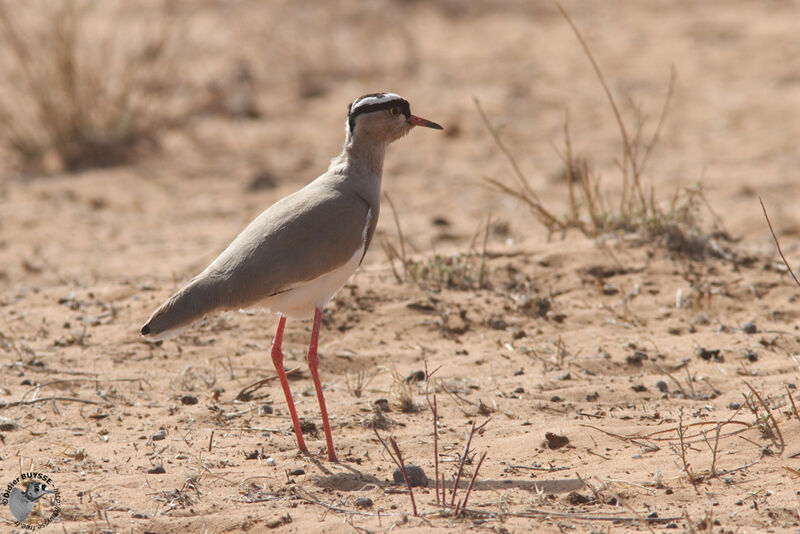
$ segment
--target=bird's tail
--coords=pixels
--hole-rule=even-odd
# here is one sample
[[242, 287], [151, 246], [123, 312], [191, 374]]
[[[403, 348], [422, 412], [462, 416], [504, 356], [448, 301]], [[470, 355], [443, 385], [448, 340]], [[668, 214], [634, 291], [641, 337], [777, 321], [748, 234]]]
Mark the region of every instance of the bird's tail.
[[172, 337], [191, 327], [193, 323], [200, 319], [208, 313], [220, 307], [216, 286], [207, 278], [198, 277], [191, 281], [162, 304], [151, 316], [141, 329], [141, 334], [151, 339], [156, 340]]

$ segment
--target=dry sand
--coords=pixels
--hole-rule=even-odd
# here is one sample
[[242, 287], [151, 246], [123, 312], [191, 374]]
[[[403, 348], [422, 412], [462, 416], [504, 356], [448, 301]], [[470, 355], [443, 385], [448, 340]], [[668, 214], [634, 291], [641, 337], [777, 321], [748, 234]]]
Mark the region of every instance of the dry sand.
[[[198, 102], [231, 89], [240, 64], [251, 70], [258, 120], [202, 112], [161, 136], [161, 151], [126, 166], [21, 179], [9, 167], [0, 181], [0, 471], [3, 485], [28, 468], [49, 474], [62, 494], [63, 519], [47, 531], [86, 532], [345, 532], [489, 530], [500, 532], [797, 532], [800, 424], [788, 397], [798, 398], [798, 290], [780, 264], [756, 197], [764, 197], [789, 260], [798, 264], [800, 53], [797, 1], [731, 2], [567, 2], [633, 129], [632, 102], [642, 106], [652, 132], [673, 64], [678, 74], [672, 107], [645, 176], [660, 201], [702, 180], [708, 204], [735, 242], [719, 241], [731, 255], [694, 260], [630, 238], [587, 239], [576, 231], [550, 236], [522, 204], [487, 187], [483, 175], [510, 181], [510, 168], [482, 125], [471, 98], [478, 97], [533, 185], [554, 213], [564, 213], [568, 204], [561, 163], [551, 145], [561, 146], [565, 113], [569, 114], [574, 149], [590, 161], [612, 199], [618, 190], [619, 131], [595, 74], [564, 18], [547, 2], [343, 2], [195, 2], [175, 5], [186, 21], [178, 57], [187, 90]], [[463, 256], [489, 213], [494, 223], [486, 244], [486, 285], [481, 288], [397, 281], [381, 243], [399, 243], [388, 204], [363, 267], [325, 311], [320, 347], [321, 369], [340, 465], [326, 462], [322, 431], [308, 433], [311, 456], [298, 455], [284, 401], [268, 353], [277, 318], [264, 312], [220, 314], [174, 340], [151, 344], [138, 337], [139, 326], [163, 299], [212, 259], [255, 214], [321, 173], [342, 144], [345, 107], [356, 95], [387, 89], [408, 97], [415, 113], [445, 124], [446, 132], [415, 131], [388, 151], [383, 185], [396, 205], [410, 258], [423, 263], [459, 255], [473, 279], [481, 258]], [[464, 516], [457, 518], [437, 505], [433, 486], [414, 489], [420, 517], [413, 517], [405, 487], [391, 482], [394, 465], [369, 426], [377, 422], [396, 439], [405, 459], [434, 477], [433, 418], [426, 405], [425, 383], [403, 381], [426, 366], [435, 372], [426, 389], [438, 401], [440, 468], [448, 482], [447, 501], [471, 424], [491, 420], [472, 439], [473, 456], [462, 479], [472, 477], [480, 454], [486, 452]], [[319, 425], [318, 406], [304, 361], [309, 324], [289, 321], [284, 346], [300, 417]], [[275, 187], [253, 191], [247, 187], [259, 171], [274, 176]], [[405, 414], [398, 406], [405, 386], [420, 411]], [[244, 401], [236, 398], [250, 383], [269, 379]], [[569, 444], [551, 450], [546, 433], [567, 437]], [[390, 411], [377, 418], [373, 403], [387, 398]], [[703, 228], [711, 229], [713, 217], [704, 206]], [[48, 498], [35, 517], [49, 515]]]

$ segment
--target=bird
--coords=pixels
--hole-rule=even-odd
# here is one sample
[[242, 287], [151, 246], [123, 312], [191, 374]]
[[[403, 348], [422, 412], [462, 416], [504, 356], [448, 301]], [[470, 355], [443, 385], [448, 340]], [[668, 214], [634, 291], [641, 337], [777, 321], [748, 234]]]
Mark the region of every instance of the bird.
[[12, 489], [9, 499], [9, 507], [13, 516], [20, 522], [24, 522], [37, 502], [46, 494], [55, 494], [53, 490], [48, 489], [46, 485], [42, 482], [34, 481], [29, 484], [24, 491], [16, 487]]
[[141, 329], [142, 336], [156, 340], [176, 335], [212, 312], [257, 307], [279, 314], [277, 330], [271, 348], [271, 357], [285, 397], [300, 452], [308, 454], [283, 365], [282, 340], [287, 319], [313, 319], [307, 361], [319, 403], [329, 461], [337, 462], [323, 393], [318, 373], [319, 361], [317, 351], [322, 310], [359, 267], [373, 238], [379, 214], [384, 156], [388, 145], [406, 135], [416, 126], [442, 130], [442, 125], [412, 114], [407, 100], [395, 93], [384, 92], [362, 95], [350, 104], [345, 123], [345, 141], [341, 153], [332, 159], [327, 171], [299, 190], [274, 203], [254, 219], [217, 258], [155, 310]]

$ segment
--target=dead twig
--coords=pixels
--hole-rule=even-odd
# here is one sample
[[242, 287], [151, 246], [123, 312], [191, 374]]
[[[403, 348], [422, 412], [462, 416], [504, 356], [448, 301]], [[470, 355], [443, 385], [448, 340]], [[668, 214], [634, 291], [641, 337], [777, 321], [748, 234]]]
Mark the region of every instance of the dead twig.
[[698, 495], [700, 493], [697, 486], [697, 482], [691, 471], [690, 466], [686, 458], [685, 450], [687, 446], [684, 441], [684, 435], [682, 418], [683, 416], [683, 411], [681, 408], [679, 415], [678, 435], [680, 443], [680, 456], [684, 470]]
[[788, 385], [785, 385], [786, 391], [787, 391], [787, 395], [791, 404], [793, 413], [795, 417], [799, 420], [800, 420], [800, 415], [797, 408]]
[[107, 403], [72, 397], [52, 396], [50, 397], [46, 397], [34, 399], [26, 401], [2, 402], [0, 404], [0, 409], [10, 408], [11, 407], [31, 405], [39, 403], [51, 401], [72, 402], [88, 404], [101, 406], [105, 406]]
[[761, 205], [764, 215], [769, 227], [771, 233], [781, 258], [784, 264], [797, 285], [800, 286], [800, 282], [787, 261], [773, 227], [764, 204], [761, 198], [759, 196], [759, 201]]
[[[401, 472], [408, 488], [414, 514], [414, 516], [418, 516], [413, 492], [399, 448], [393, 438], [391, 436], [389, 439], [394, 449], [394, 453], [389, 447], [385, 441], [380, 435], [377, 428], [373, 427], [373, 430], [380, 442], [389, 455], [392, 460]], [[397, 457], [394, 456], [396, 452]]]
[[762, 397], [749, 383], [745, 381], [745, 385], [751, 390], [767, 413], [768, 419], [771, 421], [776, 433], [777, 438], [780, 442], [775, 445], [779, 445], [781, 454], [785, 448], [785, 442], [777, 421], [769, 407]]
[[[487, 452], [484, 452], [481, 457], [475, 469], [461, 506], [462, 511], [466, 506], [471, 492], [478, 475], [479, 470], [487, 455]], [[458, 511], [455, 516], [458, 517]]]
[[417, 509], [413, 492], [412, 486], [408, 477], [404, 461], [400, 450], [396, 442], [393, 437], [390, 437], [389, 440], [393, 448], [399, 462], [402, 474], [408, 489], [410, 498], [412, 503], [413, 513], [415, 517], [418, 516]]

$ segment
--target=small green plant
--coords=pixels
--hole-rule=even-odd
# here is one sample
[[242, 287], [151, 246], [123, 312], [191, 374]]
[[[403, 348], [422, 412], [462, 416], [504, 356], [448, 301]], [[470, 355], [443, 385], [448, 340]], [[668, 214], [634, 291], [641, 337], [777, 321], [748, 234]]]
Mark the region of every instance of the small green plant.
[[171, 58], [173, 37], [176, 25], [165, 10], [156, 10], [143, 24], [121, 25], [113, 21], [124, 19], [123, 2], [92, 2], [80, 0], [55, 0], [46, 2], [0, 2], [0, 64], [5, 65], [5, 87], [0, 96], [0, 141], [12, 157], [13, 165], [27, 172], [74, 170], [125, 163], [142, 151], [156, 146], [156, 134], [167, 123], [169, 114], [163, 105], [170, 96], [176, 74]]

